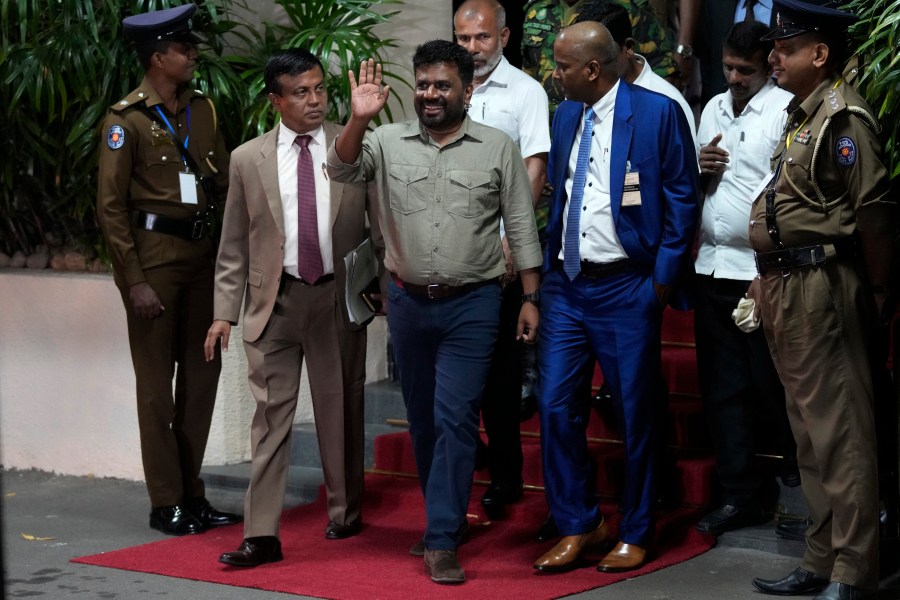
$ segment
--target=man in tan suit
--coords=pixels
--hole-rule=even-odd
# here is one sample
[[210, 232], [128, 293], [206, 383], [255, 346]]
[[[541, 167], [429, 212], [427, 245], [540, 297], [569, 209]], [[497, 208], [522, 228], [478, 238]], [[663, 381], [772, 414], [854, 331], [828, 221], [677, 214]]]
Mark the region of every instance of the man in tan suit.
[[328, 106], [322, 65], [316, 57], [303, 49], [288, 49], [270, 57], [264, 73], [268, 97], [282, 121], [273, 130], [240, 146], [233, 152], [229, 192], [216, 268], [213, 322], [203, 347], [208, 360], [213, 360], [217, 341], [227, 350], [231, 326], [238, 322], [242, 298], [246, 289], [243, 335], [249, 366], [249, 384], [258, 406], [251, 427], [252, 472], [245, 500], [244, 540], [237, 551], [223, 553], [219, 562], [247, 568], [282, 559], [278, 530], [290, 455], [290, 436], [299, 388], [302, 359], [306, 358], [327, 495], [329, 522], [325, 532], [328, 540], [354, 536], [361, 528], [360, 506], [363, 487], [363, 393], [366, 339], [365, 328], [349, 322], [343, 299], [345, 271], [342, 258], [366, 237], [366, 186], [329, 181], [324, 168], [326, 148], [342, 128], [324, 121]]

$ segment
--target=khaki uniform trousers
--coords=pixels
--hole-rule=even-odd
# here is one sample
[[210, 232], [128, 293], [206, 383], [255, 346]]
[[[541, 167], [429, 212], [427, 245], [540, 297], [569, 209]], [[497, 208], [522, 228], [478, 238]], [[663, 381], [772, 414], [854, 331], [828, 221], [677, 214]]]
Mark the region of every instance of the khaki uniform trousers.
[[221, 364], [218, 353], [214, 361], [206, 362], [203, 353], [203, 344], [213, 316], [213, 264], [209, 254], [207, 241], [200, 241], [192, 250], [196, 256], [176, 263], [144, 270], [145, 279], [158, 295], [165, 310], [155, 319], [144, 319], [133, 314], [127, 286], [119, 289], [126, 309], [129, 340], [136, 380], [137, 409], [143, 467], [152, 507], [171, 506], [205, 494], [203, 481], [199, 477], [214, 407]]
[[874, 306], [855, 262], [847, 260], [812, 268], [793, 269], [786, 278], [777, 270], [762, 275], [761, 318], [775, 364], [786, 391], [788, 417], [796, 440], [802, 487], [809, 507], [812, 524], [807, 532], [803, 568], [836, 581], [868, 589], [877, 589], [879, 516], [873, 391], [870, 348]]

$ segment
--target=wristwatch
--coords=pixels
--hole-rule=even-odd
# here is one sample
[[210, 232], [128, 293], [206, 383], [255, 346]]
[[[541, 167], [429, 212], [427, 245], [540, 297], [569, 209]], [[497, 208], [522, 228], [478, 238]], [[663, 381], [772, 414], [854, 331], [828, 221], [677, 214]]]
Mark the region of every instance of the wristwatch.
[[694, 50], [691, 46], [683, 44], [678, 44], [676, 48], [675, 47], [675, 52], [681, 56], [685, 59], [689, 59], [692, 58]]
[[529, 302], [538, 307], [540, 303], [539, 292], [535, 291], [530, 293], [524, 294], [522, 296], [522, 302]]

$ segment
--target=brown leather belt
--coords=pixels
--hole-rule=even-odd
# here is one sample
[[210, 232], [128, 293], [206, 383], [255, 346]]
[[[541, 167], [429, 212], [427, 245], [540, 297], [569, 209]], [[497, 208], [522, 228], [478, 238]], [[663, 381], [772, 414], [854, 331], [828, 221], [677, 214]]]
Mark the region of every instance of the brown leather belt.
[[480, 287], [491, 284], [497, 284], [497, 279], [491, 279], [484, 281], [463, 284], [458, 286], [453, 286], [445, 284], [432, 284], [424, 285], [409, 283], [402, 280], [396, 275], [392, 273], [391, 278], [397, 285], [405, 290], [410, 294], [432, 300], [444, 299], [454, 297]]
[[832, 243], [787, 248], [768, 252], [756, 252], [755, 256], [758, 273], [764, 274], [770, 271], [781, 270], [786, 273], [793, 268], [809, 267], [822, 265], [827, 263], [854, 257], [858, 254], [858, 245], [855, 237], [844, 237]]
[[210, 231], [209, 224], [205, 218], [193, 219], [179, 219], [142, 211], [137, 211], [136, 226], [142, 229], [176, 236], [188, 240], [198, 240], [207, 237]]

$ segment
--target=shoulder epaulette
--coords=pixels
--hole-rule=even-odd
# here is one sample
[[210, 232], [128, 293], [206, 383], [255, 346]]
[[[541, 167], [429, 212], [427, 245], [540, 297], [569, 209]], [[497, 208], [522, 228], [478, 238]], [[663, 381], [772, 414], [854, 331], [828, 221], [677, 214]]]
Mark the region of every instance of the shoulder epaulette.
[[110, 107], [113, 112], [121, 112], [134, 105], [142, 102], [146, 100], [147, 94], [139, 88], [134, 90], [121, 100]]

